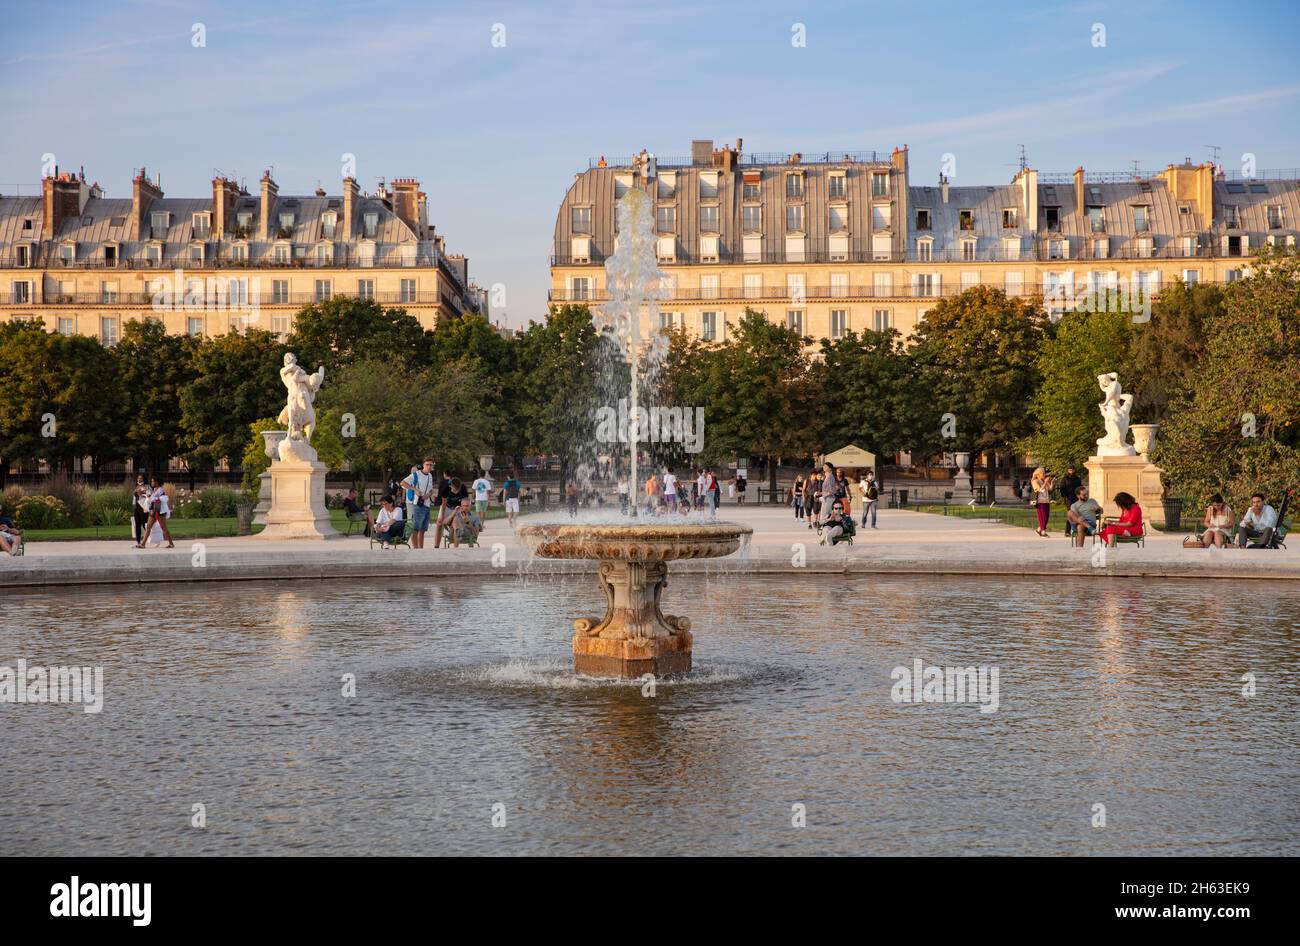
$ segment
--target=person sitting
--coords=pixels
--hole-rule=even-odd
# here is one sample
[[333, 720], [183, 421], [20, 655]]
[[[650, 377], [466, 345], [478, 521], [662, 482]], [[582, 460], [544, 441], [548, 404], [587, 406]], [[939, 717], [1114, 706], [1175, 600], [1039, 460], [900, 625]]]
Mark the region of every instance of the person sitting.
[[833, 503], [830, 516], [822, 523], [822, 534], [821, 545], [834, 545], [838, 542], [854, 535], [854, 523], [851, 515], [845, 513], [843, 502], [837, 499]]
[[1134, 497], [1126, 492], [1119, 492], [1114, 498], [1114, 502], [1122, 510], [1118, 522], [1105, 526], [1099, 534], [1108, 547], [1114, 548], [1118, 537], [1137, 537], [1143, 535], [1143, 524], [1141, 508]]
[[1234, 518], [1233, 512], [1219, 492], [1210, 497], [1210, 505], [1206, 508], [1203, 524], [1202, 542], [1206, 548], [1214, 547], [1225, 548], [1230, 541]]
[[[358, 491], [354, 488], [349, 488], [342, 504], [349, 522], [358, 522], [362, 521], [369, 522], [366, 509], [362, 507], [358, 501]], [[369, 528], [365, 534], [369, 535]]]
[[1273, 507], [1267, 504], [1263, 493], [1253, 493], [1249, 507], [1238, 526], [1238, 547], [1245, 548], [1251, 539], [1261, 540], [1251, 547], [1267, 548], [1277, 524], [1277, 514]]
[[1087, 486], [1078, 486], [1075, 491], [1075, 500], [1070, 506], [1067, 512], [1067, 521], [1071, 524], [1073, 544], [1077, 547], [1083, 547], [1086, 536], [1096, 535], [1098, 519], [1102, 512], [1102, 506], [1094, 499], [1089, 498]]
[[471, 507], [468, 499], [463, 499], [451, 518], [451, 536], [454, 549], [459, 547], [460, 543], [463, 539], [469, 546], [477, 543], [478, 536], [482, 529], [482, 520], [479, 516]]
[[[405, 525], [402, 508], [396, 505], [392, 495], [385, 494], [381, 502], [381, 508], [376, 519], [370, 521], [371, 535], [382, 542], [382, 548], [386, 550], [393, 548], [394, 541], [401, 538], [404, 534]], [[365, 511], [369, 521], [369, 510]]]
[[23, 532], [15, 526], [9, 518], [0, 515], [0, 550], [12, 556], [17, 556], [23, 554]]

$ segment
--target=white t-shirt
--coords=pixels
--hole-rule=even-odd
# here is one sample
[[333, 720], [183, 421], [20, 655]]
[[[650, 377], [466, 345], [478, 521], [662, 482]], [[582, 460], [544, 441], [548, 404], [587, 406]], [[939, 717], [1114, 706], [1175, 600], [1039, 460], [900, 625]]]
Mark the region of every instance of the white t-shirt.
[[484, 477], [480, 477], [471, 484], [475, 493], [476, 501], [481, 502], [486, 502], [491, 488], [491, 481]]
[[617, 489], [618, 494], [623, 495], [627, 495], [629, 492], [629, 486], [628, 481], [624, 479], [620, 479], [618, 482]]
[[385, 508], [381, 507], [376, 520], [376, 524], [381, 527], [387, 525], [392, 522], [400, 522], [403, 518], [403, 511], [401, 506], [395, 505], [391, 512]]
[[665, 496], [676, 496], [677, 492], [677, 477], [671, 473], [666, 473], [663, 478], [664, 492]]

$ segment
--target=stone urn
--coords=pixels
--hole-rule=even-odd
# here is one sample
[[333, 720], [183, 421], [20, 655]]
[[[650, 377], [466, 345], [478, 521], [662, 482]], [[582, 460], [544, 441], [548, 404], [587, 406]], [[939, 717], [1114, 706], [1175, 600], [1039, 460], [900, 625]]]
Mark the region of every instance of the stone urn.
[[588, 525], [563, 523], [524, 525], [516, 531], [535, 556], [557, 559], [589, 559], [599, 561], [598, 578], [606, 597], [607, 609], [603, 618], [581, 617], [574, 621], [573, 651], [575, 672], [634, 679], [648, 673], [659, 676], [690, 671], [693, 639], [688, 618], [664, 614], [660, 608], [669, 560], [722, 557], [736, 551], [753, 530], [746, 526], [724, 522], [703, 524], [651, 524]]
[[967, 469], [970, 458], [970, 452], [954, 452], [954, 460], [956, 471], [952, 490], [954, 499], [970, 499], [973, 495], [970, 474]]
[[1157, 430], [1160, 424], [1132, 424], [1128, 427], [1133, 436], [1133, 445], [1136, 453], [1140, 456], [1146, 458], [1155, 446]]
[[[262, 525], [266, 525], [266, 516], [271, 507], [272, 495], [271, 476], [269, 469], [259, 475], [259, 487], [258, 500], [253, 512], [253, 522]], [[286, 430], [266, 430], [261, 433], [264, 440], [266, 457], [274, 462], [278, 457], [278, 445], [288, 435]]]

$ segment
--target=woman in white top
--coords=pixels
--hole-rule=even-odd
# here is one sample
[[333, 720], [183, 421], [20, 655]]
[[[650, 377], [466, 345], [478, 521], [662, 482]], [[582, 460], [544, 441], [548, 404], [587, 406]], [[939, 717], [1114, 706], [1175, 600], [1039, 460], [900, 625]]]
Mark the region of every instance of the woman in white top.
[[170, 514], [169, 501], [162, 482], [158, 477], [153, 477], [150, 482], [151, 490], [149, 495], [150, 507], [149, 520], [137, 546], [142, 549], [146, 547], [147, 537], [152, 533], [155, 523], [160, 527], [164, 537], [168, 544], [166, 548], [175, 548], [174, 543], [168, 529], [167, 520]]
[[1046, 472], [1041, 465], [1033, 473], [1030, 486], [1037, 511], [1037, 533], [1044, 537], [1048, 537], [1047, 526], [1050, 515], [1051, 501], [1051, 494], [1055, 484], [1054, 477]]
[[1226, 547], [1229, 539], [1234, 521], [1234, 516], [1231, 509], [1224, 500], [1221, 494], [1215, 493], [1211, 498], [1204, 517], [1202, 540], [1206, 548], [1218, 546], [1220, 548]]

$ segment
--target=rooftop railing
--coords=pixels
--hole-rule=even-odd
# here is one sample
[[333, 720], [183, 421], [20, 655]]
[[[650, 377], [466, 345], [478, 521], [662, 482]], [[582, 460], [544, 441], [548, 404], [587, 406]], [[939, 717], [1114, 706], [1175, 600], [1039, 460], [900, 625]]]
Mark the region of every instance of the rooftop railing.
[[[889, 153], [873, 151], [828, 151], [817, 153], [801, 153], [769, 152], [741, 153], [737, 159], [737, 166], [807, 165], [869, 163], [889, 163], [890, 157]], [[713, 168], [712, 158], [705, 162], [697, 162], [690, 156], [656, 156], [656, 168], [667, 169], [692, 167]], [[633, 167], [638, 156], [615, 156], [617, 157], [589, 158], [589, 169], [603, 167], [624, 169]]]

